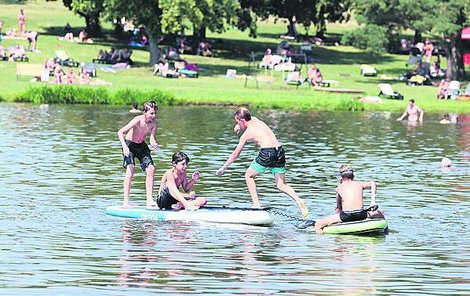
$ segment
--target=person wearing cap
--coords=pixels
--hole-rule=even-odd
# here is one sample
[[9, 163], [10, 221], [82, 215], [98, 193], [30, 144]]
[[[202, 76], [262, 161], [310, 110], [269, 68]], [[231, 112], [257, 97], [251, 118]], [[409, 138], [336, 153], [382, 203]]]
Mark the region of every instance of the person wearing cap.
[[446, 169], [450, 169], [452, 166], [452, 162], [449, 158], [445, 157], [443, 157], [441, 161], [441, 168]]
[[[337, 204], [336, 213], [318, 220], [315, 224], [316, 233], [321, 234], [323, 233], [323, 228], [331, 224], [341, 222], [347, 222], [364, 220], [367, 218], [373, 218], [384, 217], [383, 213], [379, 210], [376, 209], [376, 185], [374, 181], [364, 182], [354, 180], [354, 170], [348, 165], [344, 164], [339, 168], [338, 179], [340, 184], [336, 189], [336, 200]], [[363, 200], [363, 191], [370, 188], [371, 192], [371, 202], [368, 209], [364, 209]]]

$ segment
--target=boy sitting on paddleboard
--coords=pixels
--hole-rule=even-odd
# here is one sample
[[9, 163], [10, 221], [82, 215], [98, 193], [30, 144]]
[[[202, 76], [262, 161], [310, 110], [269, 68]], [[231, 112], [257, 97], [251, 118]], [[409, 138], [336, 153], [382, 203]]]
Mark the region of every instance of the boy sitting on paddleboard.
[[[179, 209], [195, 210], [207, 203], [205, 198], [197, 196], [194, 191], [189, 192], [193, 187], [200, 175], [199, 171], [194, 171], [191, 176], [191, 180], [188, 182], [186, 169], [187, 169], [190, 159], [184, 152], [175, 152], [172, 157], [172, 168], [166, 171], [162, 177], [157, 200], [158, 207], [162, 209], [172, 209], [181, 210]], [[180, 185], [187, 194], [183, 194], [179, 190]]]
[[[324, 227], [334, 223], [342, 222], [359, 221], [368, 218], [384, 218], [383, 213], [379, 210], [368, 210], [376, 205], [376, 185], [374, 181], [364, 182], [354, 181], [354, 172], [352, 168], [345, 164], [340, 167], [338, 177], [340, 184], [336, 189], [336, 199], [337, 203], [336, 214], [325, 217], [315, 223], [315, 228], [317, 233], [322, 234]], [[371, 203], [369, 209], [363, 209], [363, 190], [370, 187], [371, 191]]]
[[129, 201], [130, 190], [135, 168], [135, 157], [139, 159], [142, 170], [146, 172], [146, 201], [147, 207], [156, 207], [157, 205], [153, 198], [154, 175], [155, 169], [153, 160], [151, 156], [149, 147], [144, 141], [147, 135], [149, 135], [150, 143], [153, 149], [157, 149], [158, 145], [155, 138], [157, 128], [156, 117], [158, 106], [154, 101], [150, 101], [143, 104], [143, 114], [135, 117], [117, 132], [122, 148], [124, 158], [123, 163], [123, 167], [127, 169], [124, 181], [124, 199], [122, 207], [127, 208], [130, 206]]

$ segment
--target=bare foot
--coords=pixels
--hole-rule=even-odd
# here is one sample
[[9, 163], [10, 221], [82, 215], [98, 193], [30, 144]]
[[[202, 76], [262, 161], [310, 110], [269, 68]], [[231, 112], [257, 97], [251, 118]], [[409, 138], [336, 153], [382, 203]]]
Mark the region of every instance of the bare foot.
[[157, 203], [153, 200], [149, 200], [151, 201], [147, 201], [147, 208], [154, 208], [158, 207]]
[[127, 203], [123, 203], [120, 207], [120, 208], [125, 209], [130, 208], [130, 205]]
[[307, 217], [309, 213], [309, 211], [305, 204], [306, 203], [302, 200], [300, 201], [299, 201], [298, 205], [301, 211], [302, 217], [305, 220]]

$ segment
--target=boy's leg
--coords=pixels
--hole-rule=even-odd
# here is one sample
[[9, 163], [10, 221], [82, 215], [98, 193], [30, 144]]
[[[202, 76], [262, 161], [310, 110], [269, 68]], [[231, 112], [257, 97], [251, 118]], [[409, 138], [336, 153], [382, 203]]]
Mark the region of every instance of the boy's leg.
[[304, 200], [300, 198], [291, 186], [285, 183], [285, 174], [276, 173], [275, 175], [274, 175], [277, 188], [281, 191], [289, 196], [295, 201], [301, 212], [303, 218], [307, 217], [309, 212], [308, 209], [305, 204]]
[[125, 208], [129, 207], [129, 198], [132, 180], [133, 179], [134, 171], [135, 168], [133, 164], [129, 164], [126, 168], [126, 172], [123, 184], [124, 190], [124, 199], [122, 207]]
[[260, 204], [258, 195], [255, 181], [255, 177], [260, 173], [256, 171], [250, 166], [247, 170], [245, 174], [245, 178], [247, 186], [251, 196], [253, 205], [253, 208], [260, 208], [261, 206]]
[[335, 214], [323, 218], [318, 221], [316, 221], [315, 226], [316, 233], [321, 234], [323, 233], [323, 228], [326, 226], [334, 223], [341, 222], [341, 220], [339, 214]]
[[154, 176], [155, 169], [153, 165], [149, 164], [145, 170], [146, 174], [146, 201], [147, 207], [155, 207], [158, 205], [157, 204], [153, 199]]

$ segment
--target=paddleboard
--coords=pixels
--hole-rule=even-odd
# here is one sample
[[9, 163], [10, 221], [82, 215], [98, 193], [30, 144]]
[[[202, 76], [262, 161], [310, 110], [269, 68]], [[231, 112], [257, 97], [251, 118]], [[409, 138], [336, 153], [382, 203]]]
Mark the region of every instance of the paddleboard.
[[195, 211], [190, 211], [182, 210], [178, 211], [174, 210], [149, 209], [143, 206], [137, 206], [125, 209], [124, 209], [119, 206], [110, 206], [105, 209], [105, 214], [117, 217], [161, 221], [198, 221], [218, 223], [224, 223], [241, 224], [263, 226], [269, 226], [273, 224], [273, 215], [266, 209], [255, 209], [249, 208], [205, 206]]
[[384, 233], [388, 227], [388, 223], [386, 219], [380, 218], [373, 218], [371, 219], [369, 218], [364, 220], [351, 222], [343, 222], [337, 223], [327, 226], [323, 228], [323, 232], [327, 234], [373, 234]]

